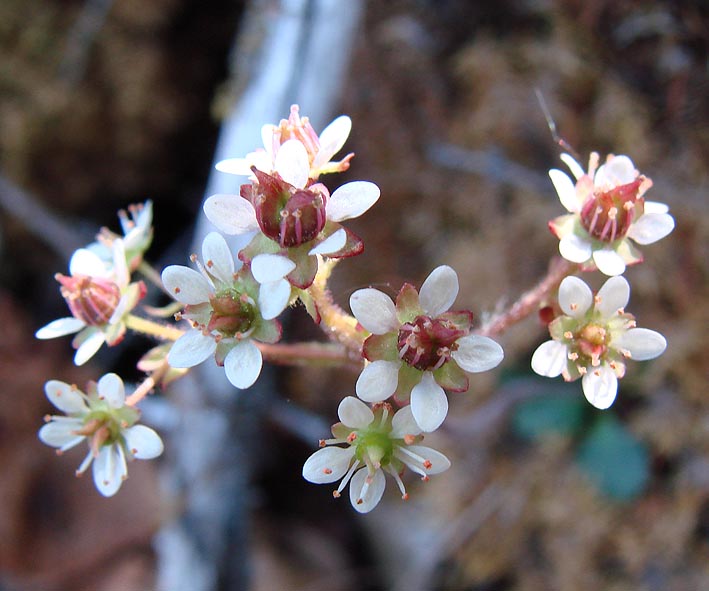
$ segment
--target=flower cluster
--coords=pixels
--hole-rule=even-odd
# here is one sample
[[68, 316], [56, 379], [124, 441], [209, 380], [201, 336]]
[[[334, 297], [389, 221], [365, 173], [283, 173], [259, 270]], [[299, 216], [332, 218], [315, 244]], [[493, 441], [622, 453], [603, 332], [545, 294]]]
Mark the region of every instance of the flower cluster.
[[[127, 476], [127, 460], [156, 458], [163, 452], [162, 440], [153, 430], [139, 424], [138, 403], [157, 386], [164, 386], [210, 358], [223, 369], [229, 383], [245, 390], [257, 381], [265, 361], [297, 364], [312, 361], [359, 362], [361, 371], [354, 385], [356, 395], [343, 398], [332, 433], [304, 463], [302, 477], [316, 484], [339, 482], [333, 496], [339, 497], [348, 484], [351, 504], [360, 514], [373, 510], [382, 498], [388, 473], [406, 500], [405, 468], [425, 480], [450, 468], [448, 457], [422, 444], [423, 436], [443, 426], [449, 410], [448, 392], [468, 392], [472, 374], [493, 369], [504, 360], [503, 348], [492, 338], [552, 298], [557, 285], [559, 314], [549, 322], [550, 340], [540, 345], [531, 358], [532, 369], [542, 376], [581, 379], [584, 395], [596, 408], [608, 408], [614, 400], [628, 359], [649, 360], [663, 353], [667, 343], [660, 333], [636, 327], [634, 317], [625, 311], [631, 287], [621, 275], [627, 266], [643, 260], [633, 244], [652, 244], [673, 231], [674, 221], [663, 204], [644, 201], [652, 181], [637, 171], [628, 156], [610, 156], [600, 167], [597, 153], [591, 155], [588, 173], [569, 155], [562, 156], [576, 180], [557, 169], [548, 173], [568, 214], [549, 221], [563, 257], [576, 264], [562, 268], [566, 277], [551, 274], [484, 329], [475, 329], [471, 310], [453, 308], [459, 294], [458, 274], [446, 264], [435, 268], [418, 289], [406, 282], [394, 298], [374, 288], [356, 289], [349, 299], [351, 315], [335, 303], [326, 283], [337, 261], [362, 253], [364, 242], [342, 224], [367, 212], [381, 197], [376, 183], [354, 180], [330, 190], [319, 177], [349, 169], [353, 154], [334, 160], [350, 133], [351, 119], [341, 115], [318, 135], [295, 104], [288, 118], [262, 128], [263, 149], [217, 163], [219, 171], [246, 177], [237, 195], [212, 195], [204, 203], [204, 213], [217, 230], [204, 237], [200, 256], [191, 255], [192, 266], [169, 265], [158, 275], [144, 259], [153, 237], [151, 201], [119, 213], [121, 234], [103, 228], [95, 241], [72, 255], [68, 275], [56, 275], [71, 314], [37, 330], [36, 337], [45, 339], [74, 333], [75, 364], [85, 364], [104, 343], [114, 347], [130, 329], [159, 340], [136, 366], [147, 375], [128, 398], [121, 378], [112, 372], [87, 385], [86, 391], [54, 379], [44, 386], [49, 401], [64, 414], [47, 417], [38, 437], [61, 453], [85, 441], [90, 449], [76, 474], [82, 474], [92, 465], [95, 485], [103, 496], [114, 496]], [[281, 313], [300, 302], [333, 343], [282, 343]], [[156, 284], [175, 301], [161, 309], [142, 304], [147, 284], [130, 276], [135, 273]], [[596, 294], [573, 272], [597, 270], [611, 277]], [[234, 253], [223, 235], [246, 235], [247, 246]]]
[[112, 259], [107, 262], [90, 249], [78, 249], [72, 257], [69, 265], [70, 275], [57, 274], [56, 279], [61, 285], [61, 292], [73, 316], [58, 319], [39, 329], [34, 336], [39, 339], [49, 339], [77, 333], [71, 344], [77, 350], [74, 360], [76, 365], [83, 365], [95, 354], [104, 343], [112, 347], [122, 340], [126, 331], [126, 318], [144, 296], [146, 288], [142, 281], [131, 283], [126, 258], [125, 243], [117, 237], [111, 245]]
[[45, 393], [50, 402], [66, 416], [56, 415], [46, 417], [46, 424], [39, 430], [39, 437], [42, 442], [57, 449], [57, 453], [63, 453], [84, 441], [88, 443], [89, 451], [75, 474], [82, 475], [91, 465], [95, 485], [101, 494], [108, 497], [114, 496], [127, 476], [127, 460], [140, 459], [152, 459], [161, 455], [163, 448], [162, 440], [156, 432], [145, 426], [136, 424], [141, 413], [133, 406], [126, 404], [125, 389], [121, 378], [112, 372], [105, 375], [96, 382], [89, 382], [86, 394], [76, 387], [54, 379], [45, 384]]
[[652, 185], [652, 181], [638, 172], [629, 157], [609, 155], [605, 163], [598, 166], [599, 156], [595, 152], [590, 155], [588, 173], [584, 172], [581, 166], [569, 154], [563, 154], [562, 159], [569, 167], [576, 180], [575, 184], [564, 172], [557, 169], [550, 170], [549, 174], [562, 204], [571, 213], [556, 218], [549, 223], [550, 230], [560, 239], [559, 248], [560, 254], [569, 261], [582, 264], [583, 268], [591, 270], [596, 268], [608, 276], [621, 275], [628, 266], [642, 261], [642, 256], [634, 246], [633, 242], [643, 245], [654, 243], [671, 233], [674, 227], [674, 220], [668, 212], [668, 207], [661, 203], [645, 201], [644, 194]]
[[427, 481], [430, 475], [441, 473], [450, 467], [450, 462], [446, 456], [435, 450], [418, 444], [422, 438], [420, 429], [414, 420], [410, 406], [403, 407], [394, 414], [391, 406], [387, 403], [380, 403], [371, 408], [356, 398], [348, 396], [339, 404], [338, 415], [341, 421], [332, 426], [333, 439], [320, 441], [321, 448], [308, 458], [303, 467], [303, 477], [311, 483], [322, 484], [341, 481], [333, 495], [337, 498], [350, 482], [350, 502], [359, 513], [366, 513], [372, 510], [381, 500], [385, 487], [385, 471], [395, 480], [404, 500], [409, 498], [400, 475], [406, 467]]
[[372, 288], [355, 291], [350, 298], [350, 306], [359, 323], [372, 334], [364, 341], [363, 355], [369, 362], [357, 381], [356, 392], [360, 399], [370, 402], [384, 401], [393, 395], [400, 402], [410, 401], [413, 416], [422, 431], [429, 432], [439, 428], [448, 413], [448, 402], [444, 389], [456, 392], [466, 392], [470, 386], [466, 372], [475, 373], [495, 368], [503, 359], [503, 350], [495, 341], [487, 337], [470, 334], [473, 314], [468, 311], [450, 311], [459, 291], [458, 277], [454, 270], [446, 265], [435, 269], [424, 282], [419, 292], [409, 283], [401, 288], [395, 303], [384, 293]]
[[174, 343], [167, 357], [170, 366], [178, 368], [191, 368], [215, 354], [216, 362], [225, 368], [226, 377], [237, 388], [248, 388], [256, 381], [262, 369], [262, 356], [254, 341], [276, 343], [281, 337], [281, 324], [273, 318], [280, 314], [290, 300], [290, 285], [285, 281], [285, 291], [279, 286], [268, 290], [269, 283], [259, 286], [248, 266], [244, 266], [236, 273], [234, 260], [225, 239], [218, 233], [209, 233], [203, 243], [203, 265], [199, 266], [200, 272], [184, 266], [171, 265], [162, 272], [163, 284], [174, 297], [186, 307], [176, 317], [187, 320], [193, 326]]
[[666, 341], [662, 335], [652, 330], [636, 327], [635, 317], [625, 311], [630, 296], [630, 287], [626, 279], [620, 276], [615, 276], [608, 279], [595, 296], [587, 284], [577, 277], [570, 276], [563, 280], [559, 289], [558, 303], [564, 313], [549, 323], [549, 331], [552, 339], [542, 344], [533, 355], [531, 363], [533, 370], [542, 376], [555, 377], [562, 375], [567, 382], [582, 378], [583, 391], [588, 401], [597, 408], [606, 409], [614, 402], [617, 393], [618, 381], [625, 373], [625, 360], [632, 359], [639, 361], [652, 359], [663, 353], [666, 347]]

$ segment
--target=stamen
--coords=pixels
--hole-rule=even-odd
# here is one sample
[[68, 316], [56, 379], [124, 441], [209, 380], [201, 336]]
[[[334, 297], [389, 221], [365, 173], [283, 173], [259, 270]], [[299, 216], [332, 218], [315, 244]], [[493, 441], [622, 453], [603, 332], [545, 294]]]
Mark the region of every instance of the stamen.
[[370, 472], [365, 479], [356, 501], [356, 504], [362, 504], [365, 496], [370, 486], [373, 481], [373, 473]]
[[396, 483], [402, 495], [402, 500], [408, 500], [408, 493], [407, 493], [403, 482], [398, 472], [390, 465], [386, 469], [388, 473], [392, 476]]
[[[356, 460], [349, 469], [341, 481], [337, 489], [333, 495], [337, 498], [345, 487], [355, 472], [361, 465], [361, 461]], [[337, 495], [334, 494], [337, 493]]]
[[563, 334], [564, 338], [569, 340], [573, 338], [573, 333], [570, 331], [565, 331]]

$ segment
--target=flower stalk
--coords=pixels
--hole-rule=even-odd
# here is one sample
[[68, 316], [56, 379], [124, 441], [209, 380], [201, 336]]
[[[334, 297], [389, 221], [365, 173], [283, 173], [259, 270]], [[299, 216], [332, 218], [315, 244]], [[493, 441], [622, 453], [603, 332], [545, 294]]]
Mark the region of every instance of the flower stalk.
[[578, 269], [578, 265], [556, 256], [551, 263], [547, 275], [533, 288], [526, 292], [505, 312], [494, 317], [479, 330], [478, 334], [485, 336], [494, 336], [502, 333], [528, 316], [538, 311], [541, 305], [550, 295], [556, 291], [564, 278], [575, 273]]
[[129, 313], [125, 318], [126, 327], [136, 332], [155, 337], [162, 340], [175, 341], [181, 337], [185, 332], [175, 327], [155, 322]]

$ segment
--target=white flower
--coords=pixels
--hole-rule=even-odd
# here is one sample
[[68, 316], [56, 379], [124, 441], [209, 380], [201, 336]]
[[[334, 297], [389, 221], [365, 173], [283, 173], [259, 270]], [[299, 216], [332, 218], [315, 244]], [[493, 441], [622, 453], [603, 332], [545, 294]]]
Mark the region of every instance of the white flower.
[[563, 280], [559, 289], [558, 302], [564, 314], [551, 322], [549, 328], [552, 339], [539, 346], [533, 355], [531, 363], [533, 370], [540, 375], [548, 377], [563, 376], [565, 380], [572, 381], [582, 377], [582, 385], [585, 396], [592, 405], [600, 409], [605, 409], [611, 406], [617, 394], [618, 378], [622, 378], [625, 372], [625, 359], [632, 359], [640, 361], [652, 359], [663, 353], [666, 347], [666, 339], [659, 333], [645, 328], [636, 328], [635, 318], [624, 310], [629, 300], [630, 286], [623, 276], [610, 277], [594, 297], [588, 285], [579, 278], [571, 276]]
[[109, 266], [93, 252], [87, 249], [78, 249], [71, 258], [69, 267], [71, 276], [57, 274], [56, 278], [62, 284], [61, 291], [73, 315], [53, 321], [38, 330], [34, 335], [39, 339], [48, 339], [77, 333], [71, 345], [77, 350], [73, 361], [77, 366], [87, 362], [105, 342], [111, 347], [121, 341], [126, 331], [125, 318], [145, 294], [145, 285], [141, 282], [129, 283], [130, 276], [126, 264], [124, 244], [121, 239], [115, 239], [112, 244], [113, 260]]
[[384, 400], [393, 395], [401, 402], [410, 398], [414, 419], [425, 433], [438, 428], [447, 415], [448, 401], [444, 389], [461, 392], [468, 390], [469, 382], [466, 372], [475, 373], [492, 369], [502, 361], [504, 354], [498, 343], [487, 337], [470, 334], [472, 315], [469, 311], [449, 311], [457, 296], [459, 288], [457, 274], [449, 266], [440, 266], [434, 270], [424, 282], [419, 293], [409, 284], [403, 285], [395, 304], [386, 294], [371, 288], [355, 291], [350, 298], [350, 307], [358, 322], [372, 334], [364, 343], [363, 354], [370, 362], [364, 369], [356, 384], [357, 395], [364, 401], [373, 402]]
[[76, 473], [78, 477], [92, 465], [94, 483], [99, 492], [106, 497], [114, 496], [127, 476], [127, 459], [153, 459], [163, 452], [163, 442], [155, 431], [145, 426], [136, 424], [140, 413], [135, 407], [125, 405], [125, 390], [121, 378], [114, 373], [105, 374], [97, 383], [89, 383], [86, 394], [76, 387], [54, 379], [46, 383], [45, 392], [50, 402], [67, 416], [50, 416], [38, 435], [42, 442], [57, 449], [57, 453], [62, 453], [84, 441], [88, 443], [89, 451]]
[[101, 258], [110, 270], [113, 263], [112, 248], [113, 241], [119, 238], [123, 240], [127, 267], [131, 270], [135, 270], [143, 260], [143, 256], [151, 244], [153, 236], [153, 216], [152, 201], [148, 200], [144, 203], [130, 205], [127, 209], [118, 211], [119, 219], [124, 236], [122, 237], [104, 227], [97, 237], [97, 241], [87, 246], [87, 248]]
[[[346, 246], [347, 235], [344, 229], [339, 226], [325, 236], [320, 236], [328, 222], [337, 223], [358, 217], [374, 205], [379, 198], [380, 191], [377, 185], [368, 181], [352, 181], [341, 186], [330, 195], [322, 184], [309, 185], [308, 155], [302, 143], [296, 140], [289, 140], [280, 147], [273, 171], [278, 174], [281, 182], [277, 186], [267, 185], [268, 179], [260, 174], [261, 183], [249, 187], [249, 191], [240, 195], [217, 194], [209, 197], [203, 207], [206, 216], [219, 230], [229, 235], [240, 235], [259, 230], [282, 246], [299, 246], [321, 237], [306, 254], [335, 254]], [[304, 238], [296, 237], [295, 226], [281, 225], [291, 218], [302, 221]], [[320, 201], [324, 201], [324, 215], [321, 220], [316, 214], [309, 215], [310, 209], [321, 208]], [[283, 193], [292, 192], [285, 205], [281, 205]], [[307, 194], [312, 196], [301, 204], [302, 197]], [[267, 207], [272, 201], [279, 204], [272, 207]], [[298, 202], [292, 199], [296, 195], [300, 198]], [[274, 178], [273, 183], [280, 182]], [[283, 182], [290, 186], [282, 186]]]
[[450, 467], [450, 462], [446, 456], [428, 447], [417, 444], [422, 438], [409, 406], [402, 408], [392, 416], [392, 407], [386, 403], [375, 405], [373, 410], [356, 398], [348, 396], [340, 404], [337, 412], [341, 422], [332, 426], [333, 439], [321, 441], [321, 449], [310, 456], [303, 466], [303, 477], [310, 482], [318, 484], [331, 483], [341, 480], [333, 495], [337, 498], [350, 482], [350, 503], [359, 513], [366, 513], [374, 509], [382, 497], [385, 487], [385, 471], [395, 479], [404, 500], [409, 498], [400, 475], [406, 467], [421, 476], [423, 481], [428, 481], [430, 475], [441, 473]]
[[550, 229], [560, 239], [559, 248], [561, 255], [569, 261], [582, 264], [585, 269], [597, 268], [606, 275], [620, 275], [625, 271], [626, 265], [641, 262], [643, 257], [635, 248], [632, 241], [642, 245], [651, 244], [668, 235], [674, 229], [674, 219], [669, 215], [667, 206], [660, 203], [645, 201], [643, 195], [652, 185], [652, 181], [638, 172], [628, 156], [609, 156], [605, 164], [598, 167], [598, 154], [594, 152], [590, 157], [588, 173], [584, 173], [580, 165], [569, 154], [563, 154], [562, 159], [570, 168], [576, 179], [575, 183], [562, 170], [550, 169], [549, 174], [561, 201], [570, 214], [558, 217], [550, 222]]
[[199, 272], [185, 266], [173, 265], [164, 269], [162, 275], [163, 284], [176, 300], [186, 305], [177, 318], [188, 320], [193, 327], [174, 343], [168, 355], [168, 363], [174, 368], [188, 368], [199, 364], [215, 353], [218, 364], [224, 366], [227, 378], [235, 386], [242, 389], [250, 387], [259, 376], [262, 365], [262, 355], [254, 341], [273, 343], [280, 339], [281, 325], [274, 319], [288, 304], [290, 296], [290, 285], [281, 278], [288, 268], [275, 261], [272, 269], [262, 271], [272, 280], [259, 286], [246, 265], [235, 273], [234, 259], [224, 238], [216, 232], [207, 235], [202, 244], [203, 265], [199, 266]]
[[[289, 119], [281, 121], [279, 125], [267, 124], [263, 126], [261, 132], [264, 148], [248, 154], [245, 158], [233, 158], [221, 161], [216, 166], [217, 170], [232, 174], [248, 176], [252, 174], [252, 166], [263, 172], [270, 174], [279, 170], [290, 156], [281, 153], [282, 145], [290, 141], [297, 141], [302, 145], [306, 159], [305, 164], [309, 178], [317, 179], [320, 174], [345, 171], [353, 154], [350, 154], [340, 162], [329, 161], [343, 146], [349, 135], [351, 128], [351, 119], [344, 115], [337, 118], [327, 126], [318, 137], [306, 117], [300, 118], [298, 105], [292, 105]], [[299, 160], [295, 164], [300, 168]]]

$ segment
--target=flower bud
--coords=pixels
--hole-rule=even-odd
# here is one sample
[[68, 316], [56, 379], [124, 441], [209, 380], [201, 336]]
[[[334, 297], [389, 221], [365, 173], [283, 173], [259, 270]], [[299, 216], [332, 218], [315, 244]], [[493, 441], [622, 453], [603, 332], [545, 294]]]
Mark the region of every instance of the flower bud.
[[54, 276], [61, 285], [60, 290], [73, 316], [89, 326], [100, 326], [108, 323], [116, 309], [121, 297], [120, 289], [113, 281], [99, 277], [92, 277], [84, 275], [68, 276], [58, 274]]
[[263, 173], [253, 168], [254, 173], [259, 181], [257, 185], [242, 185], [241, 196], [252, 202], [259, 226], [264, 234], [284, 247], [292, 247], [299, 246], [312, 240], [322, 231], [326, 222], [326, 201], [329, 196], [325, 187], [320, 184], [312, 185], [308, 188], [298, 189], [277, 177]]
[[467, 334], [466, 330], [462, 330], [449, 321], [438, 318], [433, 319], [427, 316], [419, 315], [413, 321], [402, 325], [398, 334], [399, 357], [409, 365], [422, 371], [439, 369], [450, 357], [451, 352], [457, 348], [456, 341]]
[[644, 213], [644, 200], [641, 196], [640, 188], [646, 180], [642, 176], [629, 183], [617, 186], [607, 191], [595, 192], [583, 205], [580, 216], [582, 225], [587, 231], [589, 235], [601, 241], [611, 243], [625, 236], [631, 224]]
[[207, 330], [216, 330], [226, 337], [233, 337], [239, 334], [247, 333], [252, 327], [256, 313], [254, 303], [247, 294], [228, 293], [218, 293], [210, 298], [212, 312]]

